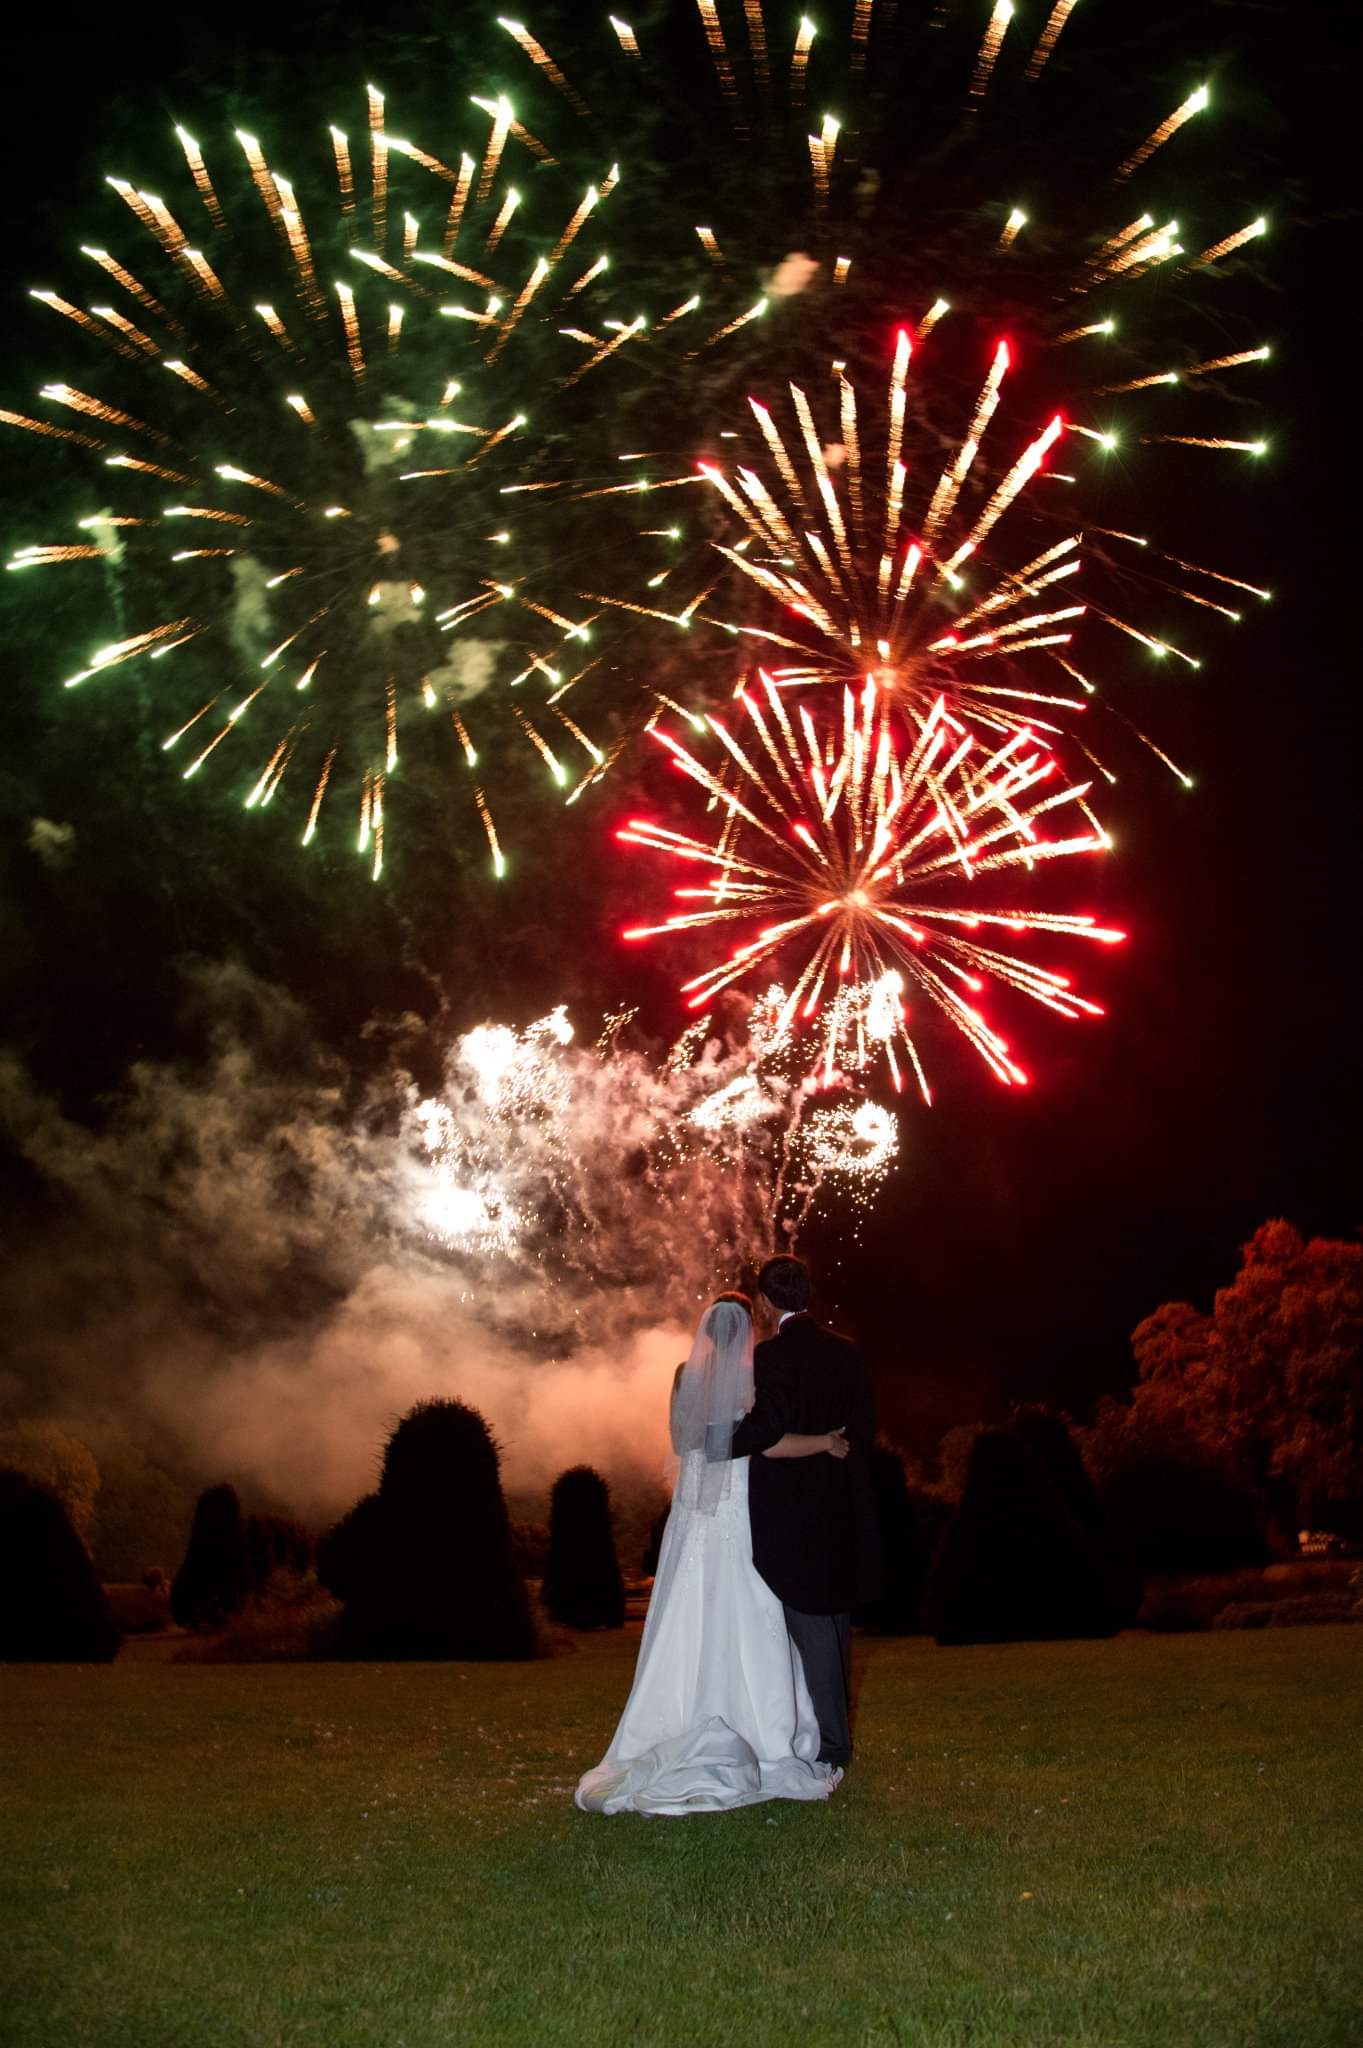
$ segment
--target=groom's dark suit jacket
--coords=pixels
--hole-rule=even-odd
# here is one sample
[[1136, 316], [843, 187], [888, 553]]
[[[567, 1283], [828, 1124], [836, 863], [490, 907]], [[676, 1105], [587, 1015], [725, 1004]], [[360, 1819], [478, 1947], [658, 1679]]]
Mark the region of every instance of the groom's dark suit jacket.
[[[807, 1614], [845, 1613], [876, 1598], [883, 1589], [884, 1563], [868, 1461], [876, 1426], [868, 1378], [858, 1347], [803, 1314], [788, 1318], [775, 1336], [758, 1345], [754, 1355], [755, 1403], [734, 1433], [731, 1456], [749, 1456], [749, 1501], [754, 1561], [759, 1574], [786, 1605]], [[771, 1459], [758, 1455], [787, 1432], [816, 1435], [845, 1425], [852, 1451], [843, 1461], [823, 1453], [800, 1459]]]

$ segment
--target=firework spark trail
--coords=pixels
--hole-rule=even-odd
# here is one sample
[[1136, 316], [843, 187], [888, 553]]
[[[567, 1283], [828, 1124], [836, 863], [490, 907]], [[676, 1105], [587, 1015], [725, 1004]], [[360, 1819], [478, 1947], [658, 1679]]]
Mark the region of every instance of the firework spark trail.
[[[1118, 434], [1057, 416], [1032, 436], [1001, 474], [999, 411], [1014, 352], [999, 341], [970, 419], [926, 499], [915, 485], [918, 468], [904, 461], [910, 337], [900, 331], [879, 428], [841, 365], [837, 368], [836, 468], [830, 462], [810, 396], [791, 385], [795, 432], [784, 431], [772, 407], [753, 396], [748, 402], [761, 439], [730, 472], [713, 460], [698, 469], [744, 530], [740, 544], [712, 543], [740, 578], [794, 622], [785, 634], [760, 623], [762, 611], [740, 620], [736, 628], [784, 651], [773, 675], [782, 687], [842, 682], [867, 674], [921, 714], [943, 690], [978, 723], [1001, 732], [1043, 723], [1042, 710], [1083, 711], [1097, 690], [1087, 684], [1085, 701], [1059, 698], [1032, 678], [1025, 657], [1070, 645], [1086, 612], [1162, 657], [1170, 653], [1196, 668], [1198, 659], [1104, 605], [1025, 608], [1048, 584], [1105, 563], [1076, 513], [1077, 532], [1019, 564], [1017, 538], [1035, 543], [1035, 491], [1046, 478], [1046, 457], [1067, 428], [1106, 454]], [[1264, 361], [1270, 352], [1260, 345], [1097, 388], [1108, 396], [1129, 395]], [[1146, 433], [1140, 439], [1262, 455], [1268, 444], [1224, 437]], [[1161, 576], [1154, 585], [1236, 622], [1240, 614]], [[1059, 338], [1106, 334], [1111, 323], [1096, 322]], [[879, 535], [874, 555], [863, 542], [867, 533]], [[735, 628], [706, 609], [701, 617]]]
[[[998, 450], [1017, 422], [993, 421], [1010, 352], [1002, 343], [975, 415], [939, 476], [935, 497], [924, 507], [911, 454], [900, 457], [905, 412], [904, 365], [898, 358], [886, 432], [867, 434], [865, 409], [844, 364], [834, 366], [840, 383], [836, 474], [815, 451], [807, 382], [796, 399], [798, 430], [792, 442], [774, 428], [769, 408], [752, 404], [776, 477], [758, 460], [725, 475], [711, 459], [703, 469], [747, 531], [728, 561], [799, 622], [796, 641], [771, 630], [770, 605], [738, 620], [699, 615], [715, 625], [809, 652], [781, 675], [839, 679], [878, 661], [898, 668], [902, 686], [922, 704], [941, 686], [961, 691], [978, 709], [992, 693], [994, 714], [1006, 721], [1006, 700], [1026, 708], [1025, 673], [988, 683], [980, 671], [964, 675], [948, 655], [940, 611], [947, 594], [964, 588], [963, 564], [970, 563], [970, 606], [976, 605], [980, 571], [987, 580], [985, 595], [1005, 590], [1017, 558], [1008, 535], [1037, 523], [1034, 484], [1086, 486], [1119, 445], [1171, 443], [1256, 455], [1268, 444], [1219, 432], [1123, 435], [1123, 407], [1104, 403], [1101, 425], [1085, 416], [1097, 398], [1140, 402], [1146, 392], [1255, 359], [1253, 351], [1232, 351], [1182, 371], [1138, 369], [1102, 382], [1078, 372], [1067, 425], [1099, 453], [1050, 470], [1042, 460], [1063, 425], [1035, 423], [1024, 455], [983, 506], [979, 494], [999, 485]], [[1074, 325], [1062, 306], [1066, 294], [1139, 294], [1143, 279], [1185, 256], [1175, 224], [1146, 213], [1077, 243], [1070, 277], [1051, 295], [1059, 317], [1050, 336], [1040, 307], [1035, 344], [1110, 340], [1120, 326], [1127, 355], [1133, 324], [1101, 316]], [[731, 114], [751, 85], [771, 124], [786, 120], [791, 150], [799, 150], [806, 117], [779, 107], [765, 86], [782, 68], [781, 37], [791, 54], [787, 97], [792, 110], [803, 100], [815, 24], [800, 16], [793, 33], [757, 0], [744, 0], [754, 74], [737, 79], [719, 9], [701, 0], [682, 12], [701, 38]], [[838, 219], [832, 170], [841, 123], [827, 114], [815, 132], [805, 133], [813, 210], [807, 267], [831, 259]], [[1000, 0], [989, 11], [968, 78], [967, 109], [976, 113], [1012, 70], [1005, 47], [1015, 17], [1011, 0]], [[1200, 86], [1136, 145], [1113, 150], [1112, 176], [1120, 185], [1133, 178], [1211, 102]], [[875, 10], [857, 1], [825, 38], [855, 92]], [[996, 660], [1026, 670], [1026, 656], [1068, 643], [1066, 633], [976, 640], [960, 661]], [[1025, 76], [1034, 82], [1049, 63], [1074, 11], [1073, 0], [1055, 0], [1035, 25]], [[732, 264], [751, 223], [737, 217], [696, 230], [712, 259]], [[1187, 261], [1208, 266], [1264, 231], [1262, 218]], [[638, 591], [619, 589], [598, 600], [674, 623], [683, 613], [649, 606]], [[940, 295], [921, 319], [915, 337], [902, 330], [899, 353], [922, 342], [951, 309]], [[1028, 216], [1014, 206], [997, 237], [995, 254], [1010, 258]], [[941, 444], [947, 422], [928, 411], [913, 441]], [[980, 280], [969, 274], [962, 300], [981, 303]], [[1158, 655], [1166, 651], [1163, 634], [1145, 633], [1142, 643]], [[831, 272], [835, 283], [846, 278], [849, 259], [839, 255]], [[885, 490], [876, 495], [873, 475], [884, 456]], [[1033, 704], [1053, 703], [1049, 691], [1037, 689]], [[676, 480], [652, 471], [653, 489]], [[732, 320], [715, 333], [731, 335], [740, 323]], [[1101, 616], [1114, 619], [1123, 607], [1117, 603]], [[996, 525], [1002, 540], [985, 551]], [[879, 27], [893, 35], [888, 11]]]
[[1008, 28], [1015, 12], [1013, 0], [995, 0], [978, 54], [969, 94], [968, 109], [973, 112], [984, 98]]
[[[992, 984], [1021, 993], [1068, 1018], [1101, 1013], [1073, 991], [1067, 976], [970, 935], [999, 931], [1115, 942], [1122, 937], [1087, 913], [1000, 907], [992, 877], [1020, 869], [1028, 876], [1055, 859], [1105, 852], [1110, 842], [1088, 807], [1089, 785], [1064, 783], [1049, 748], [1026, 727], [997, 743], [983, 742], [940, 699], [925, 713], [900, 719], [873, 681], [843, 691], [840, 720], [802, 708], [793, 722], [773, 679], [763, 673], [759, 692], [743, 690], [744, 735], [712, 717], [706, 721], [737, 777], [721, 776], [659, 724], [654, 735], [725, 818], [716, 842], [636, 818], [616, 836], [666, 854], [703, 878], [675, 890], [686, 907], [657, 924], [630, 928], [624, 936], [637, 940], [766, 920], [723, 959], [682, 984], [692, 1008], [774, 961], [798, 956], [801, 963], [780, 1017], [784, 1034], [809, 1029], [828, 1077], [837, 1066], [864, 1064], [867, 1041], [877, 1042], [897, 1088], [903, 1085], [902, 1050], [927, 1101], [931, 1099], [919, 1050], [897, 995], [913, 986], [957, 1028], [1005, 1085], [1026, 1083], [1005, 1042], [969, 998]], [[826, 1041], [815, 1026], [826, 991], [863, 986], [864, 997], [830, 1000]]]
[[1025, 75], [1030, 82], [1039, 77], [1052, 55], [1057, 42], [1078, 0], [1055, 0], [1029, 61]]
[[[521, 1031], [489, 1023], [464, 1034], [451, 1050], [442, 1091], [417, 1104], [412, 1122], [423, 1165], [409, 1198], [418, 1226], [447, 1251], [495, 1278], [499, 1270], [558, 1286], [573, 1280], [701, 1289], [736, 1271], [757, 1246], [793, 1244], [822, 1191], [868, 1203], [897, 1150], [892, 1117], [875, 1103], [846, 1097], [826, 1106], [788, 1068], [787, 1047], [774, 1022], [786, 992], [774, 985], [754, 1002], [745, 1031], [716, 1032], [708, 1021], [688, 1030], [659, 1060], [627, 1042], [628, 1015], [608, 1020], [595, 1046], [580, 1045], [562, 1006]], [[679, 1232], [676, 1270], [662, 1278], [657, 1245], [671, 1227]]]
[[[938, 478], [914, 540], [905, 526], [906, 469], [901, 459], [909, 343], [902, 334], [891, 371], [885, 432], [886, 468], [883, 486], [862, 460], [860, 412], [849, 380], [840, 378], [841, 466], [830, 471], [806, 394], [791, 387], [801, 437], [792, 450], [767, 405], [750, 401], [772, 471], [764, 479], [756, 463], [737, 469], [738, 490], [716, 464], [702, 464], [702, 474], [746, 527], [751, 553], [715, 543], [728, 562], [761, 591], [814, 631], [800, 640], [772, 635], [794, 657], [773, 673], [782, 686], [835, 681], [869, 673], [901, 702], [924, 711], [944, 688], [998, 731], [1022, 726], [1028, 704], [1055, 703], [1053, 696], [1024, 687], [1011, 668], [1017, 654], [1039, 646], [1067, 644], [1083, 604], [1031, 612], [1023, 609], [1047, 584], [1080, 568], [1078, 558], [1042, 575], [1055, 556], [1080, 547], [1076, 535], [1014, 570], [997, 565], [983, 591], [944, 632], [943, 601], [963, 589], [960, 567], [968, 559], [983, 567], [980, 547], [1042, 465], [1063, 424], [1055, 420], [1027, 445], [985, 501], [959, 513], [961, 495], [994, 414], [1011, 354], [1000, 342], [966, 433]], [[879, 532], [878, 567], [848, 547], [848, 526]], [[959, 628], [988, 614], [987, 628], [965, 637]], [[1009, 664], [1001, 680], [985, 664], [996, 659]], [[925, 560], [933, 574], [914, 583]], [[1017, 701], [1017, 711], [998, 701], [1002, 694]]]
[[[74, 344], [103, 353], [115, 372], [106, 393], [54, 381], [42, 399], [80, 417], [72, 427], [6, 409], [4, 424], [87, 448], [130, 478], [175, 481], [182, 503], [131, 500], [149, 532], [128, 534], [117, 569], [135, 593], [143, 551], [168, 540], [176, 572], [211, 595], [184, 603], [194, 627], [147, 657], [225, 627], [238, 656], [268, 610], [259, 654], [291, 648], [306, 678], [326, 654], [303, 731], [280, 699], [297, 679], [270, 667], [271, 692], [243, 691], [234, 725], [256, 752], [244, 784], [315, 804], [320, 772], [328, 810], [309, 809], [308, 840], [345, 801], [373, 805], [389, 749], [388, 677], [395, 669], [404, 746], [438, 705], [524, 737], [528, 768], [576, 796], [621, 750], [592, 738], [595, 700], [558, 734], [540, 700], [518, 715], [474, 643], [467, 676], [456, 655], [393, 661], [395, 641], [498, 613], [535, 640], [515, 648], [523, 673], [548, 689], [556, 646], [536, 616], [567, 638], [592, 629], [562, 590], [536, 612], [516, 571], [473, 558], [459, 523], [466, 473], [491, 457], [517, 465], [516, 490], [559, 491], [567, 480], [533, 475], [538, 442], [483, 377], [503, 357], [513, 379], [526, 331], [558, 328], [566, 371], [541, 378], [545, 414], [583, 379], [658, 360], [658, 338], [676, 322], [680, 368], [759, 321], [827, 320], [826, 284], [848, 278], [845, 230], [873, 216], [866, 81], [903, 57], [912, 25], [859, 0], [822, 25], [746, 0], [741, 10], [679, 0], [677, 23], [730, 115], [718, 147], [740, 162], [751, 122], [802, 171], [803, 198], [775, 228], [760, 207], [719, 217], [700, 194], [685, 218], [708, 220], [705, 292], [681, 296], [696, 269], [686, 250], [663, 317], [598, 318], [596, 284], [610, 282], [597, 214], [619, 171], [578, 184], [550, 227], [527, 219], [555, 157], [503, 96], [460, 99], [478, 115], [468, 150], [442, 140], [438, 155], [396, 135], [383, 92], [367, 86], [355, 144], [335, 125], [323, 137], [320, 173], [294, 187], [261, 139], [242, 129], [225, 157], [177, 128], [178, 197], [112, 178], [123, 227], [140, 229], [155, 269], [87, 245], [109, 305], [46, 289], [40, 296]], [[683, 591], [701, 544], [660, 565], [654, 545], [602, 549], [634, 586], [601, 593], [591, 603], [672, 626], [718, 626], [772, 648], [781, 686], [879, 673], [921, 714], [944, 687], [978, 730], [1001, 738], [1073, 706], [1034, 684], [1029, 658], [1069, 647], [1079, 607], [1024, 613], [1035, 592], [1018, 561], [1039, 554], [1038, 520], [1081, 492], [1113, 447], [1171, 445], [1258, 456], [1268, 445], [1180, 415], [1167, 435], [1144, 407], [1160, 402], [1124, 317], [1111, 373], [1076, 367], [1112, 340], [1108, 299], [1143, 307], [1142, 281], [1176, 266], [1210, 269], [1265, 231], [1264, 218], [1214, 240], [1145, 212], [1135, 185], [1127, 222], [1084, 233], [1068, 284], [1034, 307], [1036, 339], [1074, 343], [1073, 457], [1048, 471], [1045, 419], [1024, 417], [1026, 381], [997, 355], [972, 421], [943, 419], [929, 380], [951, 308], [932, 277], [896, 278], [895, 295], [927, 310], [899, 335], [886, 420], [838, 365], [836, 423], [822, 420], [821, 376], [801, 374], [794, 436], [754, 406], [763, 448], [730, 477], [706, 468], [741, 530], [720, 541], [729, 582], [745, 576], [763, 603], [749, 617], [717, 618], [709, 569]], [[557, 55], [522, 21], [501, 19], [498, 43], [536, 100], [521, 111], [557, 147], [569, 112], [587, 123], [576, 45]], [[987, 307], [991, 274], [1013, 296], [1056, 225], [1029, 194], [1038, 233], [1018, 239], [1024, 216], [1006, 185], [981, 208], [981, 246], [958, 302]], [[1009, 87], [1024, 61], [1008, 0], [962, 31], [953, 109], [967, 91], [972, 114]], [[1135, 179], [1155, 153], [1187, 147], [1186, 126], [1209, 102], [1201, 87], [1140, 141], [1145, 121], [1112, 150], [1117, 179]], [[455, 378], [416, 391], [433, 311], [467, 342], [473, 387], [454, 419]], [[626, 90], [672, 91], [629, 24], [610, 16], [605, 46]], [[682, 483], [664, 450], [632, 486], [597, 488], [604, 456], [583, 446], [571, 455], [589, 489], [564, 490], [558, 504]], [[1152, 375], [1220, 404], [1215, 374], [1262, 356], [1224, 343], [1224, 353]], [[820, 288], [752, 301], [733, 279], [774, 273], [770, 258], [784, 247]], [[16, 571], [110, 558], [99, 541], [37, 538], [11, 562]], [[169, 727], [210, 693], [205, 660], [167, 663]], [[1033, 80], [1068, 29], [1073, 0], [1058, 0], [1027, 23]], [[282, 418], [315, 448], [238, 439], [276, 382]], [[1115, 598], [1092, 616], [1149, 651], [1196, 661], [1127, 617]], [[173, 546], [187, 520], [242, 521], [233, 549]], [[244, 207], [271, 253], [272, 277], [241, 277]], [[505, 868], [482, 781], [468, 780], [496, 874]], [[869, 290], [884, 256], [875, 235], [862, 235], [854, 275]], [[838, 80], [837, 114], [800, 107], [813, 78]], [[535, 159], [538, 189], [515, 211], [517, 150]], [[610, 723], [618, 730], [624, 691], [646, 692], [618, 663]], [[357, 268], [339, 279], [325, 273], [339, 234]], [[334, 463], [328, 503], [294, 477], [321, 475]], [[377, 796], [391, 831], [400, 777]], [[1083, 539], [1087, 584], [1105, 562]], [[1071, 295], [1102, 293], [1088, 321]], [[247, 473], [284, 493], [263, 504]], [[1126, 404], [1141, 408], [1137, 433], [1124, 434]], [[411, 466], [383, 459], [405, 439]], [[1213, 601], [1166, 584], [1205, 613]], [[773, 603], [795, 623], [771, 630]], [[669, 607], [646, 600], [667, 579]], [[373, 557], [392, 538], [399, 560]]]
[[[156, 602], [166, 563], [187, 586], [178, 626], [146, 619], [119, 662], [206, 636], [245, 674], [246, 692], [216, 741], [258, 749], [241, 793], [248, 810], [298, 786], [305, 846], [327, 828], [321, 803], [358, 802], [365, 857], [382, 845], [397, 723], [438, 750], [452, 728], [423, 714], [480, 700], [465, 716], [507, 722], [503, 687], [485, 688], [483, 642], [443, 652], [430, 642], [498, 603], [521, 616], [503, 644], [520, 648], [548, 688], [559, 640], [583, 636], [583, 620], [531, 600], [524, 579], [489, 559], [512, 535], [483, 536], [467, 479], [527, 426], [488, 378], [506, 352], [506, 386], [524, 382], [515, 340], [537, 315], [548, 328], [567, 294], [587, 306], [609, 259], [581, 250], [620, 174], [615, 166], [534, 233], [545, 253], [528, 258], [511, 230], [518, 192], [506, 175], [518, 146], [546, 155], [504, 101], [476, 102], [485, 142], [450, 164], [390, 132], [383, 93], [366, 88], [365, 192], [344, 129], [330, 127], [316, 174], [297, 192], [259, 136], [238, 128], [224, 170], [210, 169], [212, 149], [176, 129], [190, 196], [214, 235], [212, 262], [190, 242], [184, 209], [119, 178], [109, 182], [150, 243], [155, 289], [99, 245], [83, 252], [132, 304], [136, 317], [45, 288], [33, 295], [104, 363], [97, 387], [55, 380], [42, 388], [46, 405], [78, 414], [82, 431], [10, 408], [2, 424], [87, 449], [130, 488], [104, 525], [142, 529], [119, 539], [117, 567], [132, 604]], [[199, 658], [157, 672], [172, 749], [209, 676]], [[111, 546], [82, 537], [21, 545], [8, 565], [15, 572], [111, 558]], [[582, 710], [565, 728], [576, 765], [556, 782], [575, 787], [605, 762]], [[440, 315], [469, 324], [466, 418], [453, 416], [462, 381], [448, 376], [448, 335], [433, 332]], [[643, 316], [579, 360], [571, 353], [561, 385], [576, 385], [646, 327]], [[288, 650], [305, 689], [327, 658], [301, 730], [279, 694], [295, 685], [276, 665]], [[339, 231], [358, 272], [324, 279], [313, 253]], [[494, 876], [506, 867], [482, 781], [466, 785], [487, 837]], [[183, 546], [191, 520], [240, 530], [231, 547]], [[435, 198], [443, 252], [421, 246], [422, 208]], [[452, 281], [487, 291], [486, 307], [446, 301]], [[390, 213], [402, 221], [402, 263], [384, 254]], [[113, 665], [104, 649], [67, 679], [79, 682]], [[532, 56], [541, 47], [516, 23], [503, 24]], [[253, 659], [274, 688], [250, 687]], [[524, 470], [525, 455], [508, 446], [513, 475]], [[452, 254], [462, 229], [471, 263]], [[181, 487], [170, 505], [156, 481]]]

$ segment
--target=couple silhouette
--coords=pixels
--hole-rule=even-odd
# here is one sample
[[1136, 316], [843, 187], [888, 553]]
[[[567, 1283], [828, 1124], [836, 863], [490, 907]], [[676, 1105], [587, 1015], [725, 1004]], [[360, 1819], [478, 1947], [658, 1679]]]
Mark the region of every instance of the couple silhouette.
[[677, 1465], [672, 1501], [629, 1698], [604, 1759], [580, 1779], [575, 1801], [585, 1812], [675, 1815], [729, 1809], [772, 1799], [823, 1800], [835, 1790], [851, 1757], [849, 1702], [850, 1614], [883, 1590], [883, 1562], [869, 1464], [876, 1425], [867, 1373], [858, 1348], [814, 1319], [809, 1270], [800, 1259], [782, 1255], [767, 1260], [757, 1276], [758, 1301], [774, 1332], [755, 1344], [753, 1303], [745, 1293], [722, 1293], [706, 1310], [673, 1384], [669, 1425]]

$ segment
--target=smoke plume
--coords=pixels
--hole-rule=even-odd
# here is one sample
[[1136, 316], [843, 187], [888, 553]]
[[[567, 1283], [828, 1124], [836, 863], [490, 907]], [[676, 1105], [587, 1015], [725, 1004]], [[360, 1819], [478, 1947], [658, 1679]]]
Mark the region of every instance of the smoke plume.
[[457, 1394], [484, 1411], [502, 1443], [508, 1484], [536, 1492], [566, 1465], [586, 1460], [617, 1476], [661, 1481], [666, 1471], [666, 1396], [701, 1303], [765, 1246], [786, 1085], [740, 1083], [751, 1054], [695, 1032], [663, 1062], [626, 1046], [618, 1022], [597, 1045], [579, 1043], [560, 1012], [523, 1031], [483, 1025], [450, 1048], [442, 1088], [425, 1100], [397, 1066], [361, 1081], [317, 1047], [302, 1013], [285, 995], [222, 967], [199, 975], [194, 1003], [211, 1021], [206, 1051], [190, 1065], [138, 1065], [98, 1129], [73, 1120], [12, 1061], [0, 1061], [0, 1124], [34, 1191], [0, 1285], [0, 1309], [12, 1338], [0, 1408], [128, 1435], [199, 1474], [243, 1482], [317, 1521], [344, 1507], [371, 1483], [383, 1434], [420, 1397]]

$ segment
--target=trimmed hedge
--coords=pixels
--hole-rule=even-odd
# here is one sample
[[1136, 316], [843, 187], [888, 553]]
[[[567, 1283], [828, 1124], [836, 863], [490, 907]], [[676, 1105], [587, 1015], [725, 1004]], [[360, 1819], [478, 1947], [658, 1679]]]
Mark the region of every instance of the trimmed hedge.
[[171, 1610], [175, 1620], [186, 1628], [215, 1628], [239, 1611], [253, 1587], [253, 1575], [238, 1496], [230, 1484], [220, 1484], [206, 1490], [196, 1503], [187, 1552], [171, 1588]]
[[624, 1621], [624, 1589], [614, 1543], [608, 1484], [593, 1468], [585, 1465], [567, 1469], [555, 1482], [551, 1494], [548, 1556], [541, 1595], [546, 1612], [557, 1622], [577, 1629], [620, 1628]]
[[931, 1536], [921, 1512], [923, 1503], [916, 1503], [908, 1485], [902, 1454], [883, 1438], [872, 1447], [869, 1463], [886, 1571], [885, 1589], [880, 1598], [856, 1613], [858, 1623], [877, 1627], [883, 1635], [910, 1634], [921, 1628], [923, 1598]]
[[122, 1640], [88, 1551], [75, 1530], [63, 1502], [53, 1488], [15, 1469], [0, 1469], [0, 1662], [109, 1662], [116, 1654]]
[[972, 1449], [962, 1497], [933, 1568], [928, 1597], [928, 1625], [941, 1644], [1107, 1636], [1116, 1632], [1120, 1622], [1112, 1601], [1107, 1560], [1091, 1532], [1081, 1527], [1061, 1498], [1048, 1472], [1016, 1434], [1008, 1430], [982, 1431]]
[[244, 1531], [253, 1589], [258, 1592], [266, 1588], [274, 1571], [284, 1571], [300, 1577], [313, 1571], [315, 1560], [314, 1541], [301, 1523], [288, 1517], [266, 1514], [251, 1514], [245, 1518]]
[[378, 1493], [372, 1492], [362, 1497], [348, 1512], [319, 1539], [316, 1551], [316, 1570], [319, 1583], [341, 1601], [349, 1599], [356, 1583], [361, 1563], [372, 1537], [379, 1511]]
[[365, 1517], [337, 1637], [337, 1653], [344, 1657], [403, 1659], [527, 1659], [537, 1654], [536, 1636], [525, 1585], [514, 1564], [510, 1524], [500, 1482], [498, 1451], [481, 1414], [457, 1399], [420, 1402], [397, 1426], [387, 1442], [375, 1508]]

